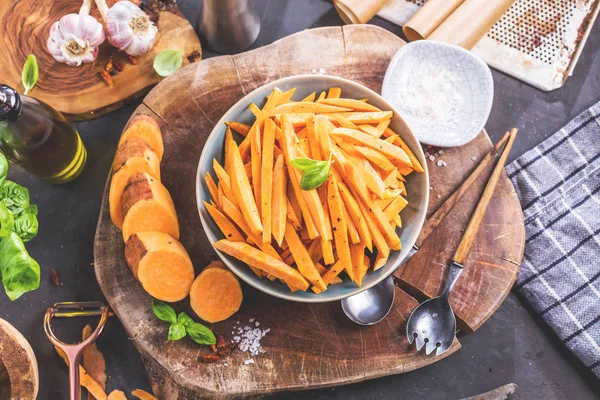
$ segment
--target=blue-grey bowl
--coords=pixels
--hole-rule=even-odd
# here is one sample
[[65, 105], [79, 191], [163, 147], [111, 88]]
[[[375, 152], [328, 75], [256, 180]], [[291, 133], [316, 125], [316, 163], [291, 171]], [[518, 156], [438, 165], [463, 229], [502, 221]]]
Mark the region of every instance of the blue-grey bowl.
[[391, 110], [395, 113], [389, 127], [399, 134], [412, 150], [425, 169], [425, 173], [421, 174], [414, 172], [407, 177], [408, 206], [401, 213], [403, 225], [399, 232], [403, 247], [401, 251], [392, 251], [386, 265], [377, 271], [370, 271], [365, 275], [361, 288], [346, 278], [343, 283], [332, 285], [324, 292], [316, 294], [309, 290], [305, 292], [299, 291], [292, 293], [286, 285], [278, 281], [258, 278], [244, 263], [219, 251], [216, 252], [226, 265], [240, 278], [250, 285], [266, 293], [286, 300], [315, 303], [339, 300], [359, 293], [377, 284], [394, 272], [406, 256], [416, 240], [424, 222], [429, 198], [429, 179], [424, 154], [416, 138], [394, 108], [378, 94], [362, 85], [339, 77], [323, 75], [298, 75], [271, 82], [253, 91], [241, 99], [220, 119], [211, 133], [202, 151], [197, 172], [196, 183], [197, 206], [204, 230], [211, 244], [225, 238], [204, 207], [203, 201], [210, 201], [210, 194], [205, 184], [204, 178], [207, 172], [215, 177], [211, 162], [215, 157], [222, 165], [224, 156], [224, 141], [226, 129], [225, 121], [238, 121], [251, 125], [255, 118], [247, 106], [252, 102], [261, 107], [275, 86], [284, 91], [295, 87], [296, 91], [293, 99], [299, 100], [313, 92], [319, 93], [332, 87], [341, 87], [343, 97], [359, 99], [367, 98], [371, 104], [384, 110]]

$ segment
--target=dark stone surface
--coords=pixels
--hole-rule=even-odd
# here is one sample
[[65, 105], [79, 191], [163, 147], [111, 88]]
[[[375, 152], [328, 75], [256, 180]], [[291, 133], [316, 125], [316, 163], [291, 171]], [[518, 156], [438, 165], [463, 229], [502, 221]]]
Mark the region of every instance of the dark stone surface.
[[[0, 296], [0, 316], [14, 324], [30, 341], [39, 361], [41, 373], [40, 399], [68, 399], [67, 369], [44, 335], [42, 325], [45, 308], [57, 301], [94, 300], [104, 299], [93, 273], [93, 242], [102, 193], [120, 133], [139, 101], [106, 116], [76, 125], [88, 149], [89, 157], [84, 174], [73, 183], [61, 186], [51, 186], [38, 181], [12, 165], [8, 178], [27, 186], [40, 211], [40, 231], [38, 237], [26, 246], [42, 266], [42, 281], [40, 289], [12, 303], [4, 296]], [[403, 398], [456, 399], [481, 393], [510, 382], [519, 384], [516, 398], [556, 400], [600, 398], [600, 382], [570, 354], [547, 327], [533, 316], [530, 310], [511, 293], [498, 311], [479, 331], [461, 338], [463, 348], [452, 356], [426, 368], [409, 373], [331, 389], [316, 390], [276, 396], [282, 398], [399, 399]], [[573, 75], [562, 88], [549, 93], [544, 93], [494, 70], [496, 93], [494, 107], [486, 128], [494, 140], [507, 129], [516, 125], [521, 131], [511, 155], [513, 159], [542, 141], [600, 98], [600, 28], [596, 25]], [[320, 26], [340, 25], [341, 21], [328, 0], [254, 0], [262, 21], [262, 30], [255, 48], [300, 30]], [[149, 383], [139, 355], [117, 319], [112, 317], [98, 345], [107, 357], [108, 389], [119, 388], [128, 392], [137, 387], [149, 389]], [[179, 0], [184, 13], [194, 24], [200, 7], [198, 0]], [[72, 321], [61, 330], [62, 337], [75, 339], [82, 326]], [[50, 268], [56, 268], [64, 285], [59, 288], [54, 287], [50, 277]], [[374, 23], [399, 34], [401, 29], [375, 17]], [[215, 55], [204, 46], [204, 57]]]

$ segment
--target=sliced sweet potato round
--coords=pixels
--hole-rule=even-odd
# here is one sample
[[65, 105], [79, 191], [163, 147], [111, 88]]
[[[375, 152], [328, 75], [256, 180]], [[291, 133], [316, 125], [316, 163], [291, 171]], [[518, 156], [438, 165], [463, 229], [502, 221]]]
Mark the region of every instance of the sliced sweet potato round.
[[203, 320], [210, 323], [213, 323], [225, 320], [238, 311], [242, 303], [243, 297], [241, 286], [238, 280], [234, 274], [228, 270], [220, 267], [205, 268], [192, 285], [190, 293], [190, 301], [193, 311]]
[[161, 161], [164, 151], [162, 136], [158, 123], [151, 117], [141, 115], [133, 118], [128, 127], [121, 137], [119, 143], [119, 147], [126, 140], [132, 137], [138, 137], [145, 140], [156, 154]]
[[205, 267], [204, 271], [205, 270], [212, 268], [220, 268], [225, 270], [229, 270], [223, 261], [219, 260], [214, 260], [216, 261], [213, 261]]
[[179, 239], [179, 226], [176, 212], [170, 195], [166, 188], [156, 179], [147, 173], [141, 172], [132, 175], [129, 179], [124, 190], [121, 202], [124, 219], [122, 232], [125, 243], [133, 233], [155, 231], [166, 233], [172, 236], [176, 239]]
[[188, 295], [195, 276], [193, 265], [189, 255], [179, 241], [166, 233], [158, 232], [140, 232], [132, 235], [125, 245], [125, 257], [128, 265], [135, 276], [150, 295], [160, 300], [170, 302], [180, 301]]
[[121, 202], [124, 189], [130, 177], [134, 174], [140, 172], [146, 172], [154, 178], [160, 181], [160, 162], [155, 152], [153, 151], [145, 140], [137, 137], [133, 137], [124, 141], [118, 149], [115, 158], [113, 165], [113, 173], [109, 193], [109, 206], [111, 218], [114, 224], [121, 230], [123, 222], [122, 206]]

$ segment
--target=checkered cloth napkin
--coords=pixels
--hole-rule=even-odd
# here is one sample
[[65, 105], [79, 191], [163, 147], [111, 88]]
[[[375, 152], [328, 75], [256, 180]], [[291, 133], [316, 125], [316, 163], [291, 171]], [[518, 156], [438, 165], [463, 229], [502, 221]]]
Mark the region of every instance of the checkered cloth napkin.
[[527, 299], [545, 322], [549, 325], [570, 350], [600, 378], [600, 102], [598, 102], [540, 145], [526, 153], [507, 167], [507, 171], [518, 193], [523, 209], [527, 237], [523, 262], [514, 288]]

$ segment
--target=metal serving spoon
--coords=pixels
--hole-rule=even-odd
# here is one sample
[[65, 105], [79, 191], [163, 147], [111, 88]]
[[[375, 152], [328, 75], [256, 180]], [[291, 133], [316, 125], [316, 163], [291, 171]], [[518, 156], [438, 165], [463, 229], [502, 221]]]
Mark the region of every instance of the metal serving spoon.
[[[386, 317], [393, 306], [395, 295], [392, 273], [387, 278], [378, 284], [360, 293], [341, 300], [342, 308], [346, 315], [354, 322], [361, 325], [372, 325], [378, 323]], [[508, 139], [509, 133], [507, 132], [494, 147], [490, 150], [471, 174], [425, 223], [413, 247], [398, 269], [413, 256], [429, 236], [441, 222], [471, 185], [492, 161]]]
[[456, 329], [456, 319], [449, 302], [449, 294], [461, 274], [465, 263], [489, 204], [515, 138], [517, 131], [514, 127], [510, 133], [508, 141], [490, 177], [457, 249], [450, 266], [444, 290], [440, 296], [426, 301], [415, 308], [409, 318], [407, 324], [407, 334], [409, 343], [415, 342], [418, 352], [424, 347], [427, 355], [436, 350], [436, 355], [442, 354], [450, 348], [454, 340]]

